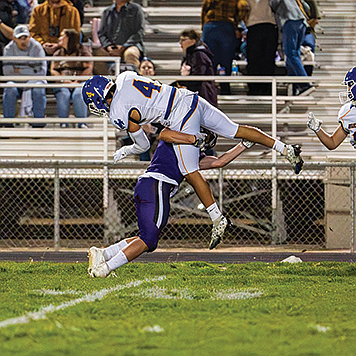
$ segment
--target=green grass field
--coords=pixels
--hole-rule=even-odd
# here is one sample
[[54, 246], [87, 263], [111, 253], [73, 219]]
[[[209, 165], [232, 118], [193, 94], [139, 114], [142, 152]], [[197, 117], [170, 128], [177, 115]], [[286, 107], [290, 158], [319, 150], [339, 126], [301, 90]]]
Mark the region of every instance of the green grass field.
[[195, 355], [285, 355], [356, 355], [356, 265], [347, 263], [307, 263], [289, 264], [285, 263], [265, 264], [260, 263], [215, 265], [202, 262], [153, 264], [131, 263], [117, 270], [116, 276], [105, 279], [90, 279], [86, 272], [87, 264], [26, 263], [0, 262], [0, 355], [46, 355], [50, 356], [65, 355], [155, 355]]

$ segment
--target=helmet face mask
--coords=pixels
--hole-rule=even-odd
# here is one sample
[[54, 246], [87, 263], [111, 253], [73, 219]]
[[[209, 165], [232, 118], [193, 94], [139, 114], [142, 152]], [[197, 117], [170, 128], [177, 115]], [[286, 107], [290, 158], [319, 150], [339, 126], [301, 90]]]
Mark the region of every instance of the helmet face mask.
[[216, 146], [217, 140], [217, 134], [209, 130], [202, 127], [201, 127], [200, 131], [208, 135], [207, 136], [206, 142], [204, 146], [201, 150], [202, 152], [206, 152], [206, 151], [211, 149]]
[[110, 90], [115, 84], [112, 80], [100, 75], [96, 75], [88, 79], [84, 84], [82, 90], [82, 94], [84, 102], [86, 103], [91, 113], [103, 117], [107, 117], [110, 110], [110, 107], [106, 99], [106, 97]]
[[341, 85], [346, 85], [346, 91], [342, 92], [339, 93], [339, 97], [341, 104], [344, 104], [348, 102], [352, 102], [354, 106], [355, 104], [356, 106], [356, 67], [354, 67], [346, 73], [344, 80]]

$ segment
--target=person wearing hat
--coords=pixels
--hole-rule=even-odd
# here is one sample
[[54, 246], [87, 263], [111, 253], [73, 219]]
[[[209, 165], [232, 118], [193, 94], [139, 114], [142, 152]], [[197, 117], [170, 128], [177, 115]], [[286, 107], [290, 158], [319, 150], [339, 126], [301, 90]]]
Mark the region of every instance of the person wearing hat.
[[[23, 61], [8, 61], [4, 58], [3, 65], [3, 71], [5, 76], [46, 76], [47, 64], [45, 60], [33, 61], [26, 59], [29, 57], [45, 57], [45, 53], [40, 43], [31, 37], [27, 25], [19, 25], [14, 28], [13, 40], [4, 48], [4, 57], [25, 57]], [[32, 109], [34, 118], [42, 118], [45, 116], [46, 98], [45, 88], [36, 88], [26, 89], [19, 87], [8, 87], [4, 89], [3, 104], [3, 108], [4, 118], [14, 118], [16, 113], [16, 106], [17, 100], [22, 96], [22, 100], [32, 100]], [[26, 83], [44, 83], [44, 81], [38, 80], [31, 80]], [[33, 127], [44, 127], [46, 124], [32, 124]], [[12, 80], [7, 83], [14, 83]]]

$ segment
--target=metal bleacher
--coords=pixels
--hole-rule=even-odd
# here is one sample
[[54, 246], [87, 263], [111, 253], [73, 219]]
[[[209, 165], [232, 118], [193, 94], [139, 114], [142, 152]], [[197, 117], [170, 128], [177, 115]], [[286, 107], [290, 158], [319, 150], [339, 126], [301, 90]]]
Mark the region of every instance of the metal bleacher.
[[[314, 134], [306, 129], [308, 111], [314, 111], [315, 115], [324, 121], [323, 128], [331, 133], [337, 126], [336, 120], [339, 107], [338, 94], [343, 88], [340, 83], [346, 71], [356, 64], [356, 38], [355, 34], [356, 20], [356, 0], [321, 0], [317, 2], [322, 10], [323, 16], [317, 29], [316, 63], [312, 79], [315, 80], [316, 90], [308, 96], [300, 97], [291, 97], [288, 93], [288, 78], [277, 83], [277, 99], [276, 103], [277, 121], [277, 136], [287, 143], [302, 143], [305, 159], [319, 161], [331, 157], [355, 156], [354, 152], [350, 144], [345, 141], [336, 151], [329, 151], [322, 146]], [[89, 128], [86, 130], [73, 128], [61, 130], [55, 116], [54, 103], [52, 103], [52, 112], [49, 108], [48, 126], [42, 129], [36, 129], [22, 123], [14, 128], [0, 128], [1, 148], [0, 154], [2, 159], [44, 158], [49, 159], [103, 159], [103, 125], [100, 119], [92, 117], [87, 120]], [[178, 44], [179, 32], [189, 27], [200, 30], [200, 20], [201, 0], [180, 1], [170, 0], [142, 0], [137, 2], [143, 5], [146, 16], [145, 41], [147, 54], [156, 64], [158, 76], [178, 77], [182, 52]], [[256, 126], [267, 132], [272, 134], [272, 97], [257, 97], [247, 96], [247, 84], [242, 75], [231, 79], [232, 95], [226, 96], [219, 95], [219, 107], [235, 122]], [[94, 7], [86, 9], [83, 31], [87, 37], [91, 38], [91, 18], [100, 17], [102, 10], [112, 2], [104, 0], [94, 1]], [[261, 146], [257, 145], [238, 159], [271, 159], [271, 151]], [[108, 158], [112, 155], [122, 134], [109, 125], [108, 132]], [[219, 138], [217, 148], [218, 153], [222, 152], [233, 145], [233, 141]], [[247, 64], [240, 61], [240, 69]], [[282, 61], [278, 66], [283, 67]]]

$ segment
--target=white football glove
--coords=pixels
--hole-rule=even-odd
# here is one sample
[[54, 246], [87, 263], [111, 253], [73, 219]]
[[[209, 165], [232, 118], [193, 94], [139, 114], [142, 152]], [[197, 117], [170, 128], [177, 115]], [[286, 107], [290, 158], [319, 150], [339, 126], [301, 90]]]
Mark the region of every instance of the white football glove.
[[195, 136], [195, 143], [194, 141], [193, 146], [200, 148], [200, 149], [203, 148], [206, 142], [207, 136], [208, 135], [202, 132], [199, 132], [193, 136]]
[[317, 119], [314, 115], [313, 112], [309, 112], [308, 120], [307, 124], [308, 128], [315, 132], [316, 134], [320, 129], [322, 124], [322, 120]]
[[122, 147], [114, 153], [114, 162], [115, 164], [119, 161], [123, 159], [128, 156], [127, 147], [129, 146], [124, 146]]
[[248, 149], [249, 149], [254, 146], [255, 142], [250, 141], [245, 139], [244, 139], [240, 142]]

